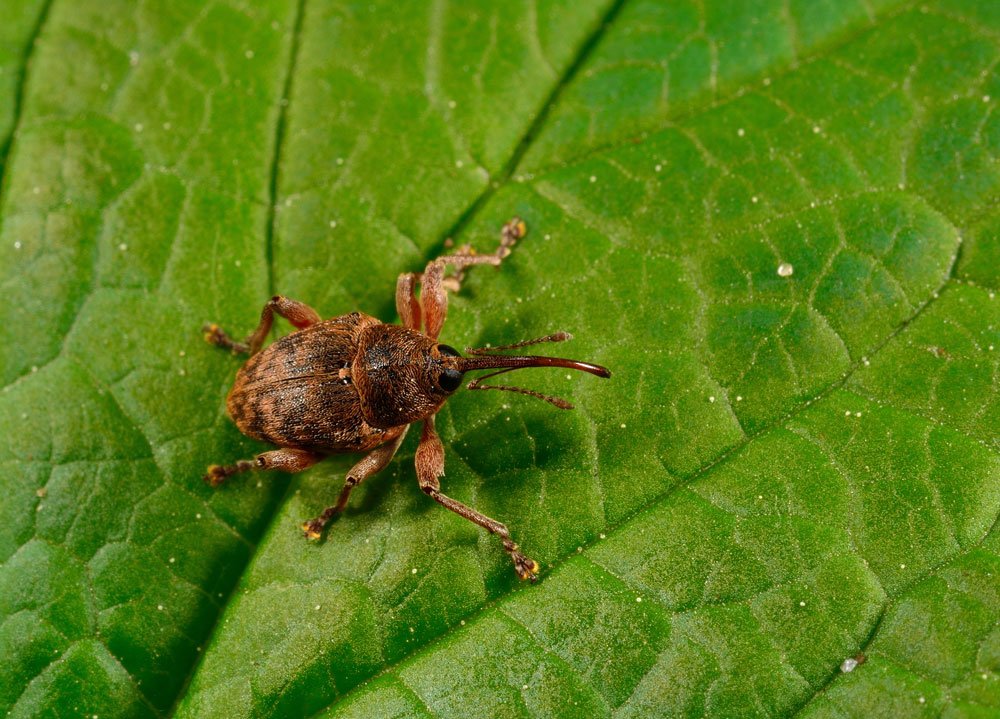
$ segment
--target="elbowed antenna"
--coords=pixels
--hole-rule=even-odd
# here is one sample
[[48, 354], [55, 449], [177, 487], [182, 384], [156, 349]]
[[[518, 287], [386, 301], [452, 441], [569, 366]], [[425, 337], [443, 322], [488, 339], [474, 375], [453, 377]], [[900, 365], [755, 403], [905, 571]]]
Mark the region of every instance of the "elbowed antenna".
[[[455, 357], [455, 369], [461, 372], [489, 369], [496, 371], [472, 380], [466, 387], [471, 390], [480, 390], [491, 389], [514, 392], [538, 398], [550, 403], [561, 409], [573, 409], [573, 405], [563, 399], [523, 388], [503, 385], [480, 385], [480, 381], [517, 369], [531, 367], [557, 367], [587, 372], [607, 379], [612, 375], [607, 368], [591, 363], [571, 359], [545, 356], [508, 356], [489, 353], [489, 348], [466, 348], [471, 356], [465, 357]], [[571, 334], [564, 332], [558, 332], [548, 336], [493, 348], [493, 350], [513, 349], [545, 342], [561, 342], [572, 338]]]

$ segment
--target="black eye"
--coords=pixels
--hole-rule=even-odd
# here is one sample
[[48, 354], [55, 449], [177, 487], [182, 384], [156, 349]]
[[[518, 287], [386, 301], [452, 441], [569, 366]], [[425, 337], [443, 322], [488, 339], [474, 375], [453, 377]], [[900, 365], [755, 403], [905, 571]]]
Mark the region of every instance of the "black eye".
[[438, 383], [441, 389], [447, 392], [453, 392], [458, 388], [462, 381], [463, 373], [453, 369], [447, 368], [442, 371], [438, 378]]
[[448, 345], [443, 344], [439, 344], [437, 348], [440, 355], [444, 356], [455, 357], [461, 357], [460, 353], [454, 348]]

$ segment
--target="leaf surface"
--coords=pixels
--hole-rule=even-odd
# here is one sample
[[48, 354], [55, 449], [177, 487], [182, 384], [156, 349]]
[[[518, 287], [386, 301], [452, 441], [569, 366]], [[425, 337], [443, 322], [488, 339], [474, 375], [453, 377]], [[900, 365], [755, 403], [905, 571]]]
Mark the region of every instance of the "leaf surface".
[[[0, 381], [0, 457], [6, 484], [0, 511], [0, 706], [11, 716], [703, 716], [984, 716], [1000, 711], [1000, 485], [999, 122], [1000, 17], [995, 4], [946, 0], [929, 3], [683, 3], [351, 4], [331, 1], [143, 4], [52, 1], [20, 4], [0, 46], [0, 146], [11, 137], [0, 193]], [[544, 571], [537, 586], [520, 586], [496, 539], [433, 503], [415, 487], [412, 436], [386, 471], [354, 491], [350, 508], [318, 546], [303, 541], [298, 525], [330, 503], [355, 457], [335, 457], [299, 476], [242, 476], [216, 492], [199, 481], [208, 462], [230, 462], [264, 449], [233, 428], [223, 404], [238, 361], [203, 344], [197, 329], [206, 321], [249, 333], [266, 298], [276, 292], [308, 302], [326, 317], [357, 310], [394, 320], [393, 280], [443, 251], [445, 237], [489, 251], [511, 215], [525, 217], [530, 232], [499, 271], [473, 270], [452, 300], [442, 340], [457, 347], [503, 344], [565, 328], [577, 337], [564, 353], [610, 366], [611, 381], [538, 369], [521, 372], [521, 385], [573, 399], [575, 413], [503, 393], [458, 393], [437, 417], [447, 455], [446, 493], [502, 521]]]

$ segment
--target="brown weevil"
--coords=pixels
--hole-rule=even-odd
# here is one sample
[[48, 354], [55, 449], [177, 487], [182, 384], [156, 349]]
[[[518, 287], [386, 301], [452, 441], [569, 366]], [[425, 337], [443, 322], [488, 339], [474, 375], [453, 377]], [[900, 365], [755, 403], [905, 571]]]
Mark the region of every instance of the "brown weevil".
[[[421, 490], [443, 506], [500, 537], [520, 579], [537, 579], [538, 563], [521, 553], [505, 525], [441, 493], [439, 479], [444, 473], [444, 450], [435, 428], [435, 416], [447, 398], [458, 389], [467, 371], [495, 370], [468, 383], [468, 388], [512, 391], [540, 398], [566, 410], [573, 407], [563, 400], [518, 387], [479, 384], [481, 380], [524, 367], [562, 367], [610, 378], [609, 369], [586, 362], [554, 357], [492, 354], [543, 342], [557, 342], [571, 338], [565, 332], [494, 348], [468, 349], [465, 358], [453, 348], [437, 341], [447, 313], [447, 290], [458, 291], [465, 268], [480, 264], [499, 265], [526, 231], [525, 223], [516, 217], [502, 228], [500, 245], [494, 253], [479, 255], [467, 246], [428, 263], [423, 274], [402, 273], [397, 280], [396, 304], [403, 326], [385, 324], [358, 311], [323, 321], [310, 306], [281, 296], [272, 297], [264, 306], [258, 328], [243, 342], [234, 341], [214, 323], [203, 327], [206, 341], [250, 357], [238, 372], [226, 402], [229, 414], [244, 434], [280, 447], [234, 464], [210, 466], [204, 478], [214, 488], [231, 475], [250, 470], [303, 471], [331, 453], [368, 452], [348, 473], [336, 503], [301, 526], [307, 538], [318, 539], [327, 523], [345, 509], [352, 489], [387, 466], [401, 444], [411, 423], [424, 423], [414, 462]], [[276, 313], [287, 320], [297, 329], [262, 349]], [[444, 274], [448, 265], [455, 269], [452, 275]]]

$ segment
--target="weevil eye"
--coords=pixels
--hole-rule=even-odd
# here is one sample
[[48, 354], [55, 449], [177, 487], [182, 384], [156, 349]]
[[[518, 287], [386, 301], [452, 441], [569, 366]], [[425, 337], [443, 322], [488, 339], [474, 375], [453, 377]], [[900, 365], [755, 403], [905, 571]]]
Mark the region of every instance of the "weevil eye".
[[438, 378], [439, 387], [446, 392], [453, 392], [458, 388], [462, 381], [463, 373], [451, 368], [446, 368], [441, 373]]
[[454, 348], [448, 345], [444, 344], [439, 344], [437, 347], [439, 354], [443, 356], [456, 357], [461, 357], [460, 353]]

